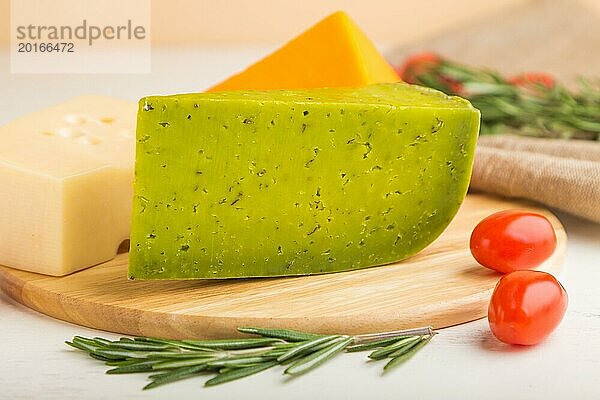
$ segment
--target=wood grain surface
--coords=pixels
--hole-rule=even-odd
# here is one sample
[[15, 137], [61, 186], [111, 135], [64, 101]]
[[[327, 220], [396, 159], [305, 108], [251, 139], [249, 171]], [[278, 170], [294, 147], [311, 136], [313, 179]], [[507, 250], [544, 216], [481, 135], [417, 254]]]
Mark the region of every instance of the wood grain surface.
[[98, 329], [126, 334], [171, 338], [212, 338], [236, 335], [235, 328], [241, 326], [281, 327], [326, 333], [345, 333], [350, 334], [392, 330], [427, 325], [439, 328], [474, 320], [485, 316], [490, 295], [500, 275], [477, 264], [468, 251], [468, 240], [473, 227], [484, 217], [496, 211], [512, 208], [536, 210], [548, 216], [556, 230], [559, 245], [553, 256], [538, 269], [554, 271], [560, 268], [566, 249], [566, 235], [558, 219], [548, 211], [525, 203], [504, 200], [479, 194], [469, 194], [455, 219], [439, 239], [419, 254], [400, 263], [344, 273], [298, 277], [197, 281], [129, 281], [127, 277], [127, 253], [121, 254], [111, 261], [64, 277], [50, 277], [0, 266], [0, 289], [22, 304], [55, 318]]

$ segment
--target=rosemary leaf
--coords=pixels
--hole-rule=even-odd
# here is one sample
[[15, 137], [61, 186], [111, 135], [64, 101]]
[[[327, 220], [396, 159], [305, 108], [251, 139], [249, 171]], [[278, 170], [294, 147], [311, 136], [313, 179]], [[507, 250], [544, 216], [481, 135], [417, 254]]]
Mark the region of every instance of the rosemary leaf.
[[283, 366], [294, 364], [296, 362], [306, 356], [306, 354], [299, 354], [295, 356], [284, 361], [279, 362], [280, 365]]
[[121, 341], [111, 342], [109, 341], [105, 346], [108, 348], [116, 349], [131, 350], [151, 351], [164, 350], [170, 350], [174, 348], [174, 346], [165, 344], [143, 343], [130, 342], [126, 341]]
[[373, 352], [368, 356], [370, 359], [377, 360], [385, 358], [390, 354], [403, 347], [407, 344], [420, 340], [420, 336], [412, 336], [414, 337], [403, 338], [398, 340], [394, 343]]
[[289, 349], [294, 348], [300, 343], [303, 343], [301, 342], [294, 342], [293, 343], [279, 344], [275, 345], [272, 349], [264, 353], [264, 355], [277, 357], [287, 352]]
[[89, 353], [89, 355], [92, 359], [93, 358], [101, 361], [108, 362], [112, 360], [109, 358], [104, 357], [94, 353]]
[[[103, 349], [98, 349], [88, 353], [91, 357], [100, 359], [101, 360], [125, 360], [129, 358], [130, 353], [127, 355], [123, 355], [123, 352], [119, 351], [114, 351]], [[140, 356], [139, 358], [145, 358]]]
[[97, 337], [95, 337], [92, 339], [91, 340], [96, 343], [100, 346], [106, 346], [112, 343], [111, 341], [103, 338]]
[[341, 336], [329, 335], [331, 336], [325, 336], [304, 342], [295, 347], [290, 349], [286, 352], [278, 357], [277, 360], [278, 362], [282, 362], [304, 352], [310, 351], [312, 349], [316, 346], [330, 342], [333, 339], [337, 339]]
[[255, 364], [273, 360], [275, 357], [256, 356], [254, 357], [246, 357], [230, 358], [226, 358], [219, 360], [212, 361], [206, 364], [212, 367], [229, 367], [237, 365]]
[[153, 371], [153, 365], [157, 363], [156, 359], [149, 361], [144, 361], [131, 364], [127, 365], [119, 366], [115, 368], [106, 371], [107, 374], [123, 374], [144, 372], [148, 372]]
[[347, 337], [346, 339], [309, 355], [297, 361], [285, 370], [284, 373], [292, 375], [298, 375], [309, 371], [315, 368], [345, 349], [354, 339], [353, 337]]
[[377, 333], [365, 334], [356, 335], [352, 346], [356, 345], [369, 343], [379, 341], [386, 339], [399, 339], [404, 337], [417, 336], [433, 335], [436, 333], [430, 325], [423, 327], [408, 329]]
[[152, 352], [146, 353], [147, 358], [175, 359], [186, 359], [202, 357], [217, 357], [216, 353], [212, 352], [200, 351], [187, 351], [179, 353], [157, 352]]
[[204, 352], [180, 352], [158, 351], [145, 351], [123, 350], [108, 348], [103, 348], [92, 351], [96, 354], [114, 360], [134, 358], [132, 359], [159, 358], [194, 358], [203, 355], [211, 354]]
[[275, 350], [275, 346], [265, 346], [267, 347], [252, 348], [232, 350], [224, 351], [218, 352], [224, 356], [250, 356], [260, 354], [264, 355], [264, 353], [270, 351]]
[[200, 341], [196, 340], [183, 340], [182, 343], [197, 346], [204, 348], [211, 349], [231, 350], [238, 349], [245, 349], [266, 346], [280, 342], [280, 340], [273, 338], [250, 338], [248, 339], [215, 340], [204, 340]]
[[86, 344], [74, 340], [72, 341], [65, 341], [66, 344], [72, 347], [86, 352], [90, 352], [95, 350], [99, 348], [95, 346], [90, 346]]
[[114, 360], [124, 359], [131, 358], [145, 358], [149, 355], [146, 353], [139, 352], [127, 350], [114, 349], [102, 348], [94, 351], [91, 353], [93, 354], [105, 357]]
[[384, 371], [390, 370], [390, 369], [403, 363], [409, 359], [413, 356], [431, 340], [432, 336], [428, 336], [430, 337], [423, 338], [408, 350], [393, 358], [384, 366]]
[[102, 347], [97, 344], [97, 343], [90, 339], [78, 336], [75, 336], [72, 341], [72, 343], [85, 347], [91, 350], [92, 349], [96, 349]]
[[133, 339], [136, 342], [150, 343], [166, 345], [181, 349], [197, 350], [210, 351], [215, 351], [212, 349], [206, 348], [191, 344], [185, 343], [182, 341], [161, 339], [140, 337], [137, 337]]
[[377, 341], [362, 344], [352, 345], [346, 348], [346, 352], [357, 352], [369, 350], [381, 347], [383, 347], [395, 342], [400, 339], [405, 338], [405, 336], [399, 336], [397, 337], [388, 338]]
[[[142, 363], [150, 360], [146, 359], [128, 359], [126, 360], [115, 360], [107, 361], [104, 365], [118, 367]], [[151, 360], [154, 362], [158, 362], [161, 360]]]
[[215, 377], [205, 382], [205, 386], [212, 386], [235, 380], [255, 374], [263, 371], [277, 365], [277, 361], [270, 361], [259, 364], [243, 368], [226, 370], [222, 373], [220, 373]]
[[419, 340], [406, 344], [398, 349], [392, 353], [388, 355], [388, 358], [394, 358], [399, 357], [409, 352], [416, 347], [421, 343], [428, 339], [425, 337], [420, 337]]
[[197, 375], [201, 372], [206, 371], [206, 365], [201, 365], [199, 366], [195, 366], [177, 369], [166, 373], [156, 374], [149, 377], [152, 381], [142, 389], [145, 390], [159, 386], [168, 383], [179, 380], [188, 378]]
[[339, 336], [335, 338], [323, 343], [314, 346], [307, 351], [303, 351], [299, 353], [294, 356], [283, 361], [280, 361], [279, 364], [283, 366], [293, 364], [307, 355], [307, 353], [312, 353], [316, 352], [340, 342], [345, 340], [347, 336]]
[[292, 348], [298, 345], [298, 342], [282, 342], [274, 345], [274, 350], [285, 350], [291, 348]]
[[[143, 342], [160, 343], [164, 343], [168, 341], [169, 340], [161, 339], [156, 339], [158, 338], [145, 337], [137, 336], [132, 338], [134, 342]], [[124, 341], [128, 339], [130, 338], [123, 337], [119, 339]]]
[[293, 330], [277, 329], [267, 329], [252, 327], [242, 327], [237, 330], [242, 333], [253, 334], [258, 335], [269, 338], [275, 338], [287, 341], [294, 342], [310, 340], [323, 336], [318, 334], [308, 333]]
[[113, 366], [115, 367], [129, 365], [145, 361], [145, 359], [130, 359], [126, 360], [109, 360], [105, 362], [105, 365], [109, 366]]
[[173, 360], [167, 359], [169, 361], [159, 361], [155, 359], [152, 370], [159, 370], [172, 369], [206, 364], [215, 359], [214, 357], [199, 357], [197, 358], [181, 359], [177, 359]]
[[283, 354], [284, 354], [289, 350], [283, 349], [271, 349], [273, 350], [266, 351], [263, 355], [268, 356], [272, 356], [270, 357], [276, 358]]

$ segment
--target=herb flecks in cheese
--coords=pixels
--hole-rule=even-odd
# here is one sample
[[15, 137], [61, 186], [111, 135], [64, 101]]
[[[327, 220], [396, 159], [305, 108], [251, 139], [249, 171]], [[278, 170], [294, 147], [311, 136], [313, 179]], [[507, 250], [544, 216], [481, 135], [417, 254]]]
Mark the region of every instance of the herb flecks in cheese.
[[335, 272], [390, 263], [411, 256], [433, 241], [453, 218], [467, 191], [479, 123], [479, 113], [466, 100], [446, 96], [439, 92], [403, 84], [380, 84], [357, 89], [321, 89], [290, 91], [247, 91], [148, 97], [141, 100], [138, 113], [135, 193], [129, 275], [135, 279], [178, 279], [294, 275]]

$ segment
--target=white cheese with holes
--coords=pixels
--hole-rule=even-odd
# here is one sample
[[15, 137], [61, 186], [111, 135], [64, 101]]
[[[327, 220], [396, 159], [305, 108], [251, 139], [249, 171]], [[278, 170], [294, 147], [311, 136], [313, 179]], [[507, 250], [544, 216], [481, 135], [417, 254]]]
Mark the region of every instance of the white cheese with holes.
[[136, 103], [102, 96], [84, 96], [19, 118], [0, 128], [0, 252], [0, 265], [56, 276], [64, 275], [114, 258], [120, 243], [129, 238], [135, 139]]

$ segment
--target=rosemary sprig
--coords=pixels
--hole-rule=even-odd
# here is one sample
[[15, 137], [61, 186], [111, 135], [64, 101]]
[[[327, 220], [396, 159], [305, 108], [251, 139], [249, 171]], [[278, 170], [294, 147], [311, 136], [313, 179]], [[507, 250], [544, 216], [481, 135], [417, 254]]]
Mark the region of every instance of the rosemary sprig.
[[468, 99], [482, 112], [481, 134], [508, 133], [540, 137], [600, 140], [600, 86], [583, 80], [579, 81], [579, 90], [571, 91], [546, 73], [527, 73], [507, 78], [494, 71], [467, 66], [441, 57], [432, 53], [424, 53], [411, 56], [399, 69], [399, 73], [404, 81], [430, 87], [452, 95], [457, 95]]
[[106, 374], [150, 373], [150, 382], [143, 389], [149, 389], [176, 381], [205, 374], [214, 376], [205, 382], [205, 386], [212, 386], [246, 377], [279, 365], [286, 365], [285, 374], [293, 376], [311, 371], [343, 351], [350, 352], [373, 350], [369, 357], [373, 360], [389, 359], [384, 371], [403, 363], [429, 342], [436, 332], [430, 327], [399, 331], [351, 336], [345, 335], [326, 335], [279, 329], [238, 328], [241, 333], [256, 335], [260, 338], [243, 338], [223, 340], [172, 340], [140, 337], [132, 338], [124, 337], [114, 341], [101, 338], [88, 338], [76, 336], [65, 344], [82, 351], [111, 367]]

